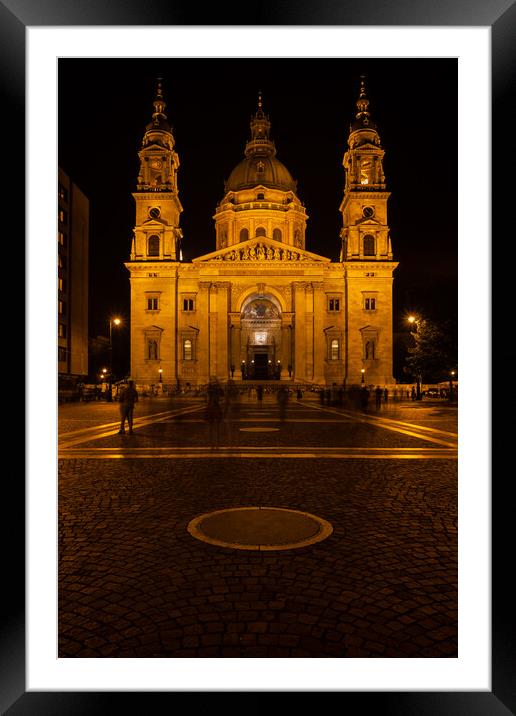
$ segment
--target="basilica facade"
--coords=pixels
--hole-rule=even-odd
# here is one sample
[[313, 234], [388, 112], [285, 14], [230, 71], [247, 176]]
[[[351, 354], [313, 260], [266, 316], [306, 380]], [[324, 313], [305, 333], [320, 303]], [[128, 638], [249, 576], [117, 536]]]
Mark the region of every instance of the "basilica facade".
[[216, 378], [220, 381], [293, 381], [304, 384], [349, 386], [362, 383], [385, 386], [394, 383], [392, 372], [392, 283], [395, 270], [387, 214], [388, 193], [383, 172], [384, 152], [362, 80], [344, 159], [345, 187], [341, 205], [340, 260], [334, 261], [305, 249], [306, 211], [297, 194], [297, 183], [276, 155], [276, 147], [270, 136], [271, 125], [259, 97], [243, 159], [232, 170], [214, 214], [214, 251], [187, 262], [182, 259], [178, 175], [179, 161], [160, 83], [157, 90], [152, 117], [143, 137], [135, 198], [136, 218], [129, 262], [124, 263], [131, 276], [131, 376], [138, 385], [201, 386]]

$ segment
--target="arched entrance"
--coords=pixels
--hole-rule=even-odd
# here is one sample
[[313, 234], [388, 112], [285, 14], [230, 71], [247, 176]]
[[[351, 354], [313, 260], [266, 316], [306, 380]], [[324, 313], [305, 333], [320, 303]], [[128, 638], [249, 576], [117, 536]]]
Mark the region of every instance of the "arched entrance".
[[242, 308], [241, 317], [241, 366], [243, 379], [260, 380], [280, 379], [282, 358], [281, 353], [281, 310], [276, 299], [272, 295], [250, 296]]

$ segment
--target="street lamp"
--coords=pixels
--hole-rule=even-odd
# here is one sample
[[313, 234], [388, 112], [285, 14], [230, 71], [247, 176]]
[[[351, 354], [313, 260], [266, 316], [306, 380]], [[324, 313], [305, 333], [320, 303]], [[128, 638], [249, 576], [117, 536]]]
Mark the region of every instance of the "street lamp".
[[107, 400], [110, 402], [112, 401], [112, 329], [113, 325], [117, 326], [121, 324], [121, 319], [116, 317], [109, 319], [109, 380]]
[[161, 368], [159, 368], [159, 382], [162, 383], [162, 377], [163, 369]]
[[365, 370], [363, 367], [361, 370], [361, 384], [364, 385], [365, 383]]
[[[421, 375], [418, 373], [416, 376], [416, 400], [422, 400], [421, 391]], [[418, 330], [418, 318], [413, 315], [408, 315], [407, 320], [411, 325], [415, 325], [415, 332], [419, 331]]]
[[449, 386], [449, 402], [453, 402], [454, 398], [453, 387], [453, 380], [455, 375], [455, 371], [451, 370], [453, 371], [450, 371]]

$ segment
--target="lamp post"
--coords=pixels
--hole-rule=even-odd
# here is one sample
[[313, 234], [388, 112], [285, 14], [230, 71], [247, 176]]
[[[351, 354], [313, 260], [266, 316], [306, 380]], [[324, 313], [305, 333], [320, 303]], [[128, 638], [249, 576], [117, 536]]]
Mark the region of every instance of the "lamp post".
[[363, 367], [361, 370], [361, 383], [363, 387], [365, 384], [365, 370]]
[[163, 369], [161, 368], [159, 368], [159, 381], [160, 383], [164, 382], [162, 381], [162, 377]]
[[[416, 400], [422, 400], [421, 391], [421, 376], [419, 371], [416, 376]], [[413, 315], [409, 315], [407, 319], [410, 324], [415, 326], [415, 332], [419, 331], [418, 330], [418, 326], [419, 318]]]
[[450, 371], [449, 386], [449, 402], [453, 402], [454, 398], [453, 385], [453, 379], [455, 375], [455, 371], [451, 370], [453, 371]]
[[118, 326], [121, 322], [121, 318], [109, 318], [109, 379], [107, 400], [110, 402], [112, 401], [112, 351], [112, 329], [113, 325]]

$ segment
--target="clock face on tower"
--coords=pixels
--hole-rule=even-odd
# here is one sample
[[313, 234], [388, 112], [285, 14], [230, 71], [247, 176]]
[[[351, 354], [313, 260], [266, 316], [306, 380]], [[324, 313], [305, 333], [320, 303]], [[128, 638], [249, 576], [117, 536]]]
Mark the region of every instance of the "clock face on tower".
[[151, 159], [150, 165], [152, 169], [160, 170], [162, 167], [162, 161], [159, 159], [153, 159], [152, 161]]

